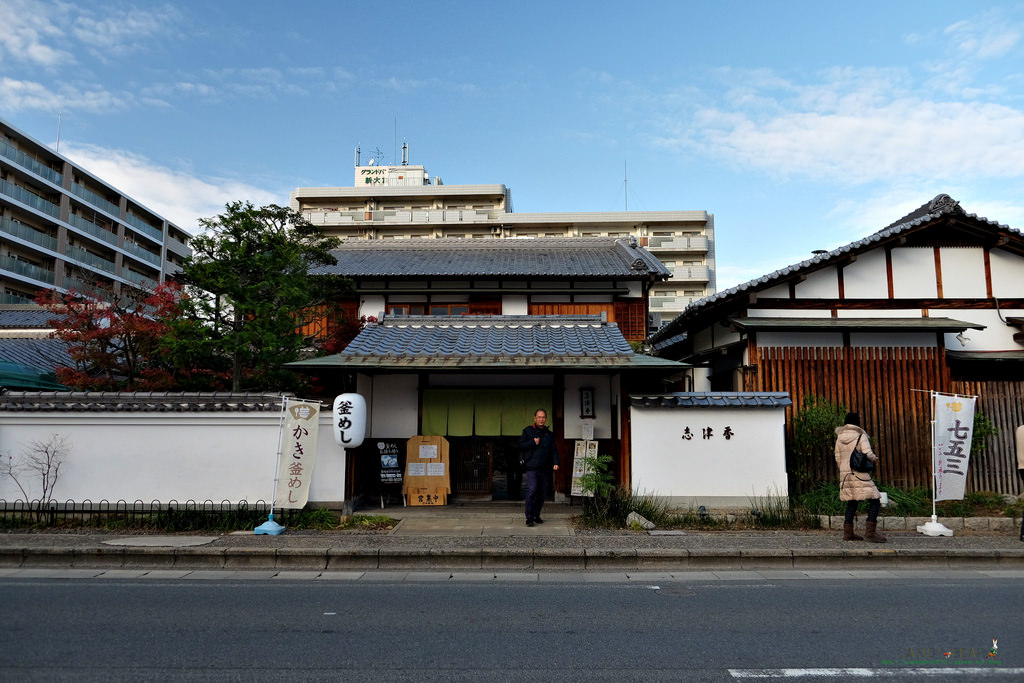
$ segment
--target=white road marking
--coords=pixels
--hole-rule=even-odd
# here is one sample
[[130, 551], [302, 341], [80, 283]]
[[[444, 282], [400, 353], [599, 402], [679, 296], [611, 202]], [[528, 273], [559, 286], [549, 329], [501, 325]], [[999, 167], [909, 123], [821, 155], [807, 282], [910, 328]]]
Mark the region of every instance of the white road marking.
[[1017, 675], [1024, 675], [1024, 668], [994, 667], [945, 667], [911, 668], [888, 667], [882, 668], [794, 668], [772, 669], [730, 669], [729, 674], [736, 679], [789, 679], [811, 677], [903, 678], [913, 677], [948, 676], [970, 676], [975, 677]]

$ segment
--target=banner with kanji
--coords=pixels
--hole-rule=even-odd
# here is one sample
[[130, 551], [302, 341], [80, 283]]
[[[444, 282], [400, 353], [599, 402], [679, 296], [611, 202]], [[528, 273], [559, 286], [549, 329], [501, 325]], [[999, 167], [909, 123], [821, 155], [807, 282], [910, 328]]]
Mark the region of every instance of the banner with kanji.
[[281, 438], [281, 450], [274, 507], [283, 509], [304, 507], [309, 497], [309, 490], [316, 460], [320, 405], [316, 402], [307, 402], [285, 397], [285, 407]]
[[971, 447], [976, 397], [970, 397], [933, 393], [935, 405], [935, 421], [933, 434], [935, 491], [934, 501], [963, 499]]

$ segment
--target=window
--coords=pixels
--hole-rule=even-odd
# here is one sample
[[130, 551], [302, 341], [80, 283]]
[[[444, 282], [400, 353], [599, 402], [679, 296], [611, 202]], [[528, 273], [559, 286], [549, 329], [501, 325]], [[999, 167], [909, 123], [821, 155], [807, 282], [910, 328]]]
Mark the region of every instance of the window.
[[396, 316], [420, 316], [424, 315], [437, 316], [453, 316], [466, 315], [470, 314], [470, 305], [466, 303], [438, 304], [408, 303], [399, 303], [397, 304], [388, 304], [386, 311], [389, 315]]

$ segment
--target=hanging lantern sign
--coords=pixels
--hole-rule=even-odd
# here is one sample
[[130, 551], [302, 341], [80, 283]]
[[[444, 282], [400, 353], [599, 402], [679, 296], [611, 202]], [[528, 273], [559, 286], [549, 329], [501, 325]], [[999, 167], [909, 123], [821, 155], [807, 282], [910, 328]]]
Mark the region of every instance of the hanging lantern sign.
[[367, 415], [365, 398], [361, 394], [351, 393], [337, 395], [333, 405], [333, 431], [336, 442], [346, 449], [359, 447], [363, 442], [366, 430], [366, 419]]

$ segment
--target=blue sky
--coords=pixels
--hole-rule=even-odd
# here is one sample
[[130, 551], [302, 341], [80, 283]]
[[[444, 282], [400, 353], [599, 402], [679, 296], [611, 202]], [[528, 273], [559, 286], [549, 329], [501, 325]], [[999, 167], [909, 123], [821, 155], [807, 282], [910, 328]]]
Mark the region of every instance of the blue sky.
[[364, 159], [377, 148], [389, 164], [404, 140], [410, 144], [411, 159], [448, 184], [502, 183], [510, 187], [516, 212], [605, 211], [630, 210], [705, 210], [715, 215], [719, 287], [725, 288], [867, 235], [944, 192], [970, 212], [1022, 229], [1024, 221], [1024, 4], [1006, 2], [586, 2], [287, 2], [247, 0], [160, 2], [0, 0], [0, 115], [45, 144], [56, 144], [60, 112], [60, 151], [188, 230], [235, 199], [284, 204], [297, 186], [352, 185], [353, 148], [361, 144]]

